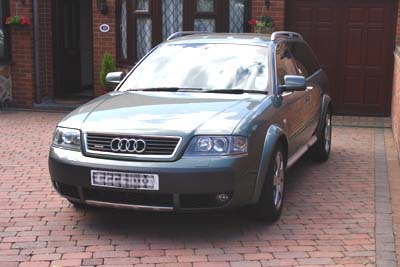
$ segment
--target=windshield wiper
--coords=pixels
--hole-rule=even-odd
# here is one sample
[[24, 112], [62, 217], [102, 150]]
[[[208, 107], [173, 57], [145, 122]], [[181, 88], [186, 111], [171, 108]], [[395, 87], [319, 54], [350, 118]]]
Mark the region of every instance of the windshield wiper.
[[268, 94], [268, 91], [255, 90], [237, 89], [216, 89], [212, 90], [208, 90], [204, 92], [211, 93], [218, 93], [235, 94], [242, 94], [246, 93], [255, 94]]
[[242, 94], [246, 93], [255, 94], [268, 94], [268, 91], [253, 90], [239, 89], [215, 89], [205, 90], [201, 88], [191, 88], [171, 87], [157, 87], [153, 88], [149, 88], [131, 89], [126, 91], [137, 91], [158, 92], [191, 92], [196, 91], [194, 92], [214, 93], [235, 94]]
[[142, 91], [159, 92], [170, 92], [187, 91], [203, 91], [203, 89], [201, 88], [189, 88], [171, 87], [157, 87], [153, 88], [149, 88], [131, 89], [127, 91]]

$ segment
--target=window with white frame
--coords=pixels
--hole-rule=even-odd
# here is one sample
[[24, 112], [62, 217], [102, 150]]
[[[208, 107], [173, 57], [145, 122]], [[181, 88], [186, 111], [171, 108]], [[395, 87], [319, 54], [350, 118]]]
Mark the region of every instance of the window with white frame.
[[121, 65], [132, 65], [139, 60], [156, 45], [166, 39], [172, 34], [179, 31], [197, 31], [220, 32], [235, 32], [233, 33], [245, 32], [249, 30], [247, 22], [250, 8], [251, 0], [118, 0], [118, 21], [119, 25], [118, 30], [118, 63]]

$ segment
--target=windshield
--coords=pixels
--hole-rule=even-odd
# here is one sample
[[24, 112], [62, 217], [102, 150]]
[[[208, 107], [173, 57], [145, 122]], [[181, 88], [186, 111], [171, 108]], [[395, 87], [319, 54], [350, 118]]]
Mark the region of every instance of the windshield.
[[212, 90], [216, 89], [223, 90], [236, 89], [249, 90], [266, 91], [269, 83], [270, 75], [268, 67], [270, 52], [268, 47], [246, 45], [224, 44], [169, 44], [161, 46], [152, 52], [133, 72], [124, 83], [119, 90], [121, 91], [152, 88], [174, 88], [195, 89]]

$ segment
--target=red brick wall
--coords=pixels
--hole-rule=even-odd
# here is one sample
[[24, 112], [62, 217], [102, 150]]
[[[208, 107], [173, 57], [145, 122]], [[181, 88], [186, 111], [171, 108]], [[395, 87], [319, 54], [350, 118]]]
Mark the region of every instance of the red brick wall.
[[[30, 107], [34, 101], [35, 90], [34, 67], [33, 26], [29, 26], [28, 28], [12, 31], [12, 53], [13, 63], [12, 67], [13, 81], [13, 93], [14, 105], [22, 107]], [[104, 52], [110, 52], [116, 58], [116, 0], [107, 0], [109, 11], [106, 16], [102, 15], [97, 9], [97, 1], [93, 0], [93, 51], [94, 81], [95, 95], [101, 94], [103, 89], [99, 81], [99, 76], [101, 68], [101, 63]], [[40, 71], [41, 95], [44, 98], [52, 98], [54, 95], [54, 73], [52, 24], [52, 8], [51, 1], [39, 1], [40, 22], [40, 63], [41, 67]], [[282, 30], [284, 27], [284, 0], [273, 0], [269, 9], [265, 8], [264, 0], [254, 0], [252, 6], [252, 18], [258, 18], [265, 14], [272, 16], [277, 30]], [[32, 1], [26, 1], [25, 5], [18, 1], [18, 14], [25, 15], [32, 18]], [[104, 23], [111, 25], [109, 33], [100, 33], [99, 26]], [[16, 14], [15, 3], [17, 0], [10, 0], [10, 10], [11, 14]]]
[[398, 47], [395, 52], [394, 74], [393, 90], [392, 99], [392, 122], [393, 132], [395, 137], [395, 141], [397, 145], [397, 147], [399, 154], [399, 158], [400, 156], [400, 48]]
[[[94, 82], [95, 94], [99, 95], [103, 93], [102, 90], [104, 89], [100, 84], [99, 78], [101, 67], [102, 58], [104, 53], [107, 52], [111, 53], [116, 60], [116, 45], [117, 41], [116, 36], [116, 0], [107, 0], [108, 8], [108, 15], [102, 15], [97, 9], [97, 1], [93, 0], [93, 53], [94, 75]], [[99, 26], [104, 23], [110, 25], [110, 31], [106, 33], [100, 33]]]
[[283, 30], [284, 28], [285, 12], [285, 0], [271, 0], [270, 8], [266, 9], [264, 0], [253, 0], [252, 5], [252, 17], [257, 19], [264, 15], [268, 15], [272, 17], [275, 25], [275, 29], [278, 30]]
[[400, 45], [400, 3], [398, 3], [397, 18], [398, 18], [397, 21], [396, 39], [396, 44], [399, 45]]
[[[33, 25], [19, 29], [12, 29], [11, 33], [12, 59], [12, 82], [13, 104], [18, 107], [31, 107], [35, 99], [35, 93], [34, 54]], [[39, 1], [39, 16], [40, 38], [40, 83], [41, 97], [52, 98], [54, 94], [53, 72], [54, 68], [53, 64], [52, 19], [52, 8], [51, 1]], [[26, 1], [24, 6], [20, 1], [10, 1], [10, 14], [17, 14], [27, 16], [33, 24], [32, 11], [32, 1]], [[15, 2], [18, 2], [18, 10], [16, 10]]]
[[[20, 107], [30, 107], [34, 101], [34, 88], [35, 84], [34, 80], [33, 49], [33, 27], [32, 25], [19, 29], [12, 29], [11, 34], [12, 44], [11, 42], [12, 50], [12, 84], [13, 104]], [[10, 2], [10, 14], [15, 15], [15, 14], [24, 15], [31, 19], [32, 15], [32, 1], [26, 1], [24, 6], [21, 1], [18, 1], [18, 12], [16, 9], [15, 0]]]
[[398, 154], [400, 160], [400, 3], [398, 3], [397, 19], [396, 40], [396, 45], [399, 45], [396, 49], [394, 57], [395, 57], [394, 62], [394, 70], [392, 100], [392, 110], [391, 114], [392, 118], [392, 124], [395, 142], [397, 147]]

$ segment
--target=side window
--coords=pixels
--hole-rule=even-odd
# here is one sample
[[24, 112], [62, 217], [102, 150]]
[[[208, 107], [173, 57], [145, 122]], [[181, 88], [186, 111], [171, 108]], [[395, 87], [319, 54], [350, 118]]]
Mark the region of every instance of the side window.
[[296, 64], [299, 75], [302, 75], [307, 78], [308, 77], [315, 73], [316, 71], [320, 69], [319, 63], [318, 62], [314, 54], [307, 44], [300, 42], [294, 42], [291, 50], [294, 57], [294, 60]]
[[292, 55], [289, 50], [288, 46], [284, 43], [281, 43], [277, 46], [276, 51], [276, 57], [277, 75], [280, 85], [284, 85], [284, 76], [287, 75], [297, 75], [296, 67], [293, 61], [293, 59]]

